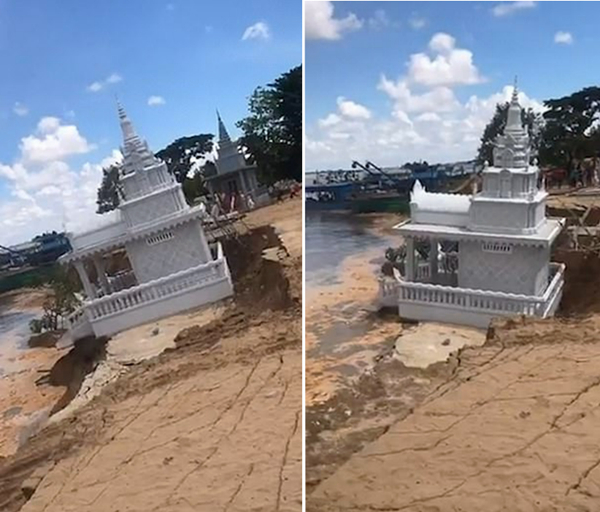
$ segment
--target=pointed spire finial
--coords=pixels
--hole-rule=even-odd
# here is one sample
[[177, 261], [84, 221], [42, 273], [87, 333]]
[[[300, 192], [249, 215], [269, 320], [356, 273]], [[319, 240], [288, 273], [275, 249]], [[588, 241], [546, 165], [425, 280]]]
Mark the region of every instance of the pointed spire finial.
[[115, 92], [115, 100], [117, 107], [117, 109], [120, 120], [125, 120], [127, 117], [125, 110], [119, 99], [117, 94]]
[[216, 110], [218, 122], [218, 129], [219, 141], [222, 142], [228, 142], [231, 140], [224, 123], [222, 119], [218, 110], [219, 109]]
[[115, 93], [115, 97], [117, 105], [119, 120], [122, 129], [123, 137], [125, 141], [132, 138], [136, 137], [136, 135], [131, 122], [129, 119], [123, 106]]
[[512, 96], [511, 102], [516, 103], [518, 102], [518, 79], [516, 74], [514, 78], [514, 82]]

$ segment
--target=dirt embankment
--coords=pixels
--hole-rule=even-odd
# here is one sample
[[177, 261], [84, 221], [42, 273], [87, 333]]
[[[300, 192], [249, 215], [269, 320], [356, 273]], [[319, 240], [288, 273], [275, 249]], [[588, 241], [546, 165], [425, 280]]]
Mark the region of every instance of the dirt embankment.
[[553, 260], [566, 265], [565, 282], [561, 307], [559, 315], [585, 315], [593, 313], [600, 313], [600, 259], [597, 254], [591, 252], [562, 249], [554, 251]]
[[6, 292], [0, 294], [0, 310], [13, 310], [34, 309], [41, 308], [49, 295], [47, 290], [43, 288], [27, 288]]
[[578, 511], [595, 510], [600, 496], [598, 405], [600, 398], [597, 361], [600, 356], [600, 319], [592, 314], [584, 318], [504, 321], [495, 324], [484, 347], [463, 349], [448, 365], [454, 369], [442, 382], [432, 382], [414, 409], [391, 424], [385, 432], [348, 459], [314, 489], [307, 501], [309, 511], [390, 510], [429, 511], [462, 510], [525, 511], [552, 510]]
[[[178, 510], [301, 510], [301, 342], [301, 257], [288, 255], [282, 246], [277, 260], [262, 258], [263, 250], [283, 245], [270, 228], [256, 224], [252, 232], [224, 246], [236, 286], [236, 298], [225, 313], [208, 324], [187, 328], [176, 337], [176, 348], [134, 367], [71, 417], [47, 427], [27, 442], [15, 455], [0, 462], [0, 510], [31, 511]], [[301, 201], [291, 201], [270, 208], [270, 219], [295, 219], [301, 225]], [[22, 488], [38, 488], [28, 502]], [[41, 466], [43, 475], [31, 474]]]

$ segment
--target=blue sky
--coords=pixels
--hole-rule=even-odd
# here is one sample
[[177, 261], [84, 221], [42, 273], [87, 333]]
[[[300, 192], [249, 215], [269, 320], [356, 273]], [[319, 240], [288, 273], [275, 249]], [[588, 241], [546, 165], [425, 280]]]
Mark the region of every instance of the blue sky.
[[600, 81], [600, 69], [595, 63], [600, 40], [597, 22], [600, 17], [600, 4], [592, 2], [308, 2], [306, 9], [306, 40], [305, 69], [306, 77], [307, 169], [348, 167], [351, 158], [370, 159], [383, 165], [395, 165], [410, 160], [447, 161], [472, 158], [483, 128], [491, 116], [496, 103], [510, 95], [513, 79], [517, 74], [523, 105], [539, 109], [544, 99], [562, 96]]
[[301, 3], [270, 0], [203, 2], [196, 0], [107, 0], [99, 2], [64, 0], [59, 2], [0, 0], [0, 67], [3, 71], [0, 90], [0, 244], [12, 243], [30, 237], [41, 229], [60, 229], [64, 220], [73, 230], [83, 223], [94, 210], [94, 191], [99, 179], [101, 165], [110, 162], [120, 142], [120, 132], [116, 116], [115, 93], [119, 97], [139, 132], [156, 151], [180, 136], [216, 131], [215, 108], [219, 109], [232, 134], [238, 133], [233, 124], [246, 115], [247, 98], [257, 86], [264, 85], [302, 61]]

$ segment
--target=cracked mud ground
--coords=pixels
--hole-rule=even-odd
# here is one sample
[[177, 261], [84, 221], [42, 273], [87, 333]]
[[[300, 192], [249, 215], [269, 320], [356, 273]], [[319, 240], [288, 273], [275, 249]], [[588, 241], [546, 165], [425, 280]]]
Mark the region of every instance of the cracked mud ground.
[[583, 319], [557, 319], [549, 321], [508, 322], [496, 326], [494, 334], [483, 348], [466, 348], [460, 354], [456, 370], [446, 382], [431, 391], [413, 411], [389, 427], [384, 434], [355, 454], [328, 478], [321, 482], [307, 498], [308, 511], [406, 510], [411, 511], [538, 511], [542, 510], [579, 511], [598, 510], [600, 495], [600, 317], [594, 315]]
[[554, 258], [568, 264], [561, 317], [545, 320], [507, 320], [494, 323], [484, 347], [467, 347], [444, 363], [437, 363], [424, 370], [406, 368], [386, 352], [353, 386], [341, 390], [324, 402], [307, 407], [307, 512], [409, 511], [414, 512], [593, 511], [600, 510], [600, 258], [589, 254], [559, 250]]
[[[232, 258], [229, 264], [239, 292], [229, 311], [209, 324], [184, 330], [175, 341], [178, 348], [134, 367], [73, 416], [49, 426], [23, 446], [15, 456], [0, 462], [0, 510], [29, 512], [106, 511], [301, 511], [302, 392], [301, 353], [301, 243], [286, 245], [279, 262], [260, 260], [261, 251], [277, 240], [295, 238], [284, 227], [280, 237], [258, 220], [249, 218], [253, 242], [246, 249], [242, 258]], [[295, 218], [301, 233], [301, 201], [295, 200], [271, 207], [260, 215], [293, 227]], [[34, 468], [44, 470], [33, 494], [27, 502], [21, 491], [24, 480], [35, 478]]]

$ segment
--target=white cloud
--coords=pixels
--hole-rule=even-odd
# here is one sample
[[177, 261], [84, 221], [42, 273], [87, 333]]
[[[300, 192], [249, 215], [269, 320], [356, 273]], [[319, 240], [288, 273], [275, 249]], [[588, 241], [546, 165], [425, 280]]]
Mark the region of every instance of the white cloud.
[[558, 44], [565, 44], [569, 45], [573, 43], [573, 38], [571, 32], [559, 31], [554, 35], [554, 42]]
[[450, 88], [442, 86], [420, 93], [414, 93], [410, 88], [408, 82], [404, 79], [400, 79], [395, 82], [383, 75], [378, 85], [378, 89], [386, 93], [395, 103], [395, 108], [399, 110], [411, 112], [421, 112], [425, 111], [438, 112], [449, 112], [455, 110], [459, 105], [454, 93]]
[[496, 5], [492, 8], [492, 14], [497, 17], [501, 17], [509, 15], [522, 10], [534, 8], [536, 6], [536, 2], [532, 1], [517, 1], [513, 2], [506, 2], [500, 3]]
[[29, 111], [28, 107], [24, 105], [19, 102], [16, 102], [13, 107], [13, 111], [16, 115], [21, 117], [26, 116], [29, 112]]
[[442, 33], [436, 33], [429, 42], [429, 49], [436, 55], [432, 58], [425, 53], [418, 53], [410, 56], [408, 78], [412, 82], [428, 86], [463, 84], [474, 84], [484, 81], [473, 61], [473, 55], [471, 51], [464, 49], [456, 48], [456, 40], [448, 34]]
[[374, 13], [372, 17], [369, 18], [367, 22], [369, 27], [373, 29], [378, 30], [386, 28], [393, 24], [384, 9], [377, 9]]
[[363, 21], [358, 19], [354, 13], [349, 13], [345, 18], [334, 18], [334, 4], [330, 1], [311, 1], [305, 3], [305, 35], [306, 39], [339, 40], [344, 33], [360, 29], [363, 25]]
[[456, 40], [448, 34], [444, 33], [436, 33], [432, 38], [429, 43], [429, 47], [433, 52], [445, 54], [450, 53], [455, 47]]
[[61, 189], [53, 185], [49, 185], [40, 189], [36, 194], [38, 196], [53, 196], [61, 194]]
[[321, 119], [318, 121], [319, 125], [320, 126], [324, 128], [328, 127], [333, 126], [341, 122], [341, 120], [342, 120], [340, 116], [334, 113], [329, 113], [325, 118]]
[[338, 97], [337, 102], [338, 108], [341, 114], [346, 117], [352, 119], [371, 119], [371, 112], [364, 106], [347, 99], [343, 97]]
[[337, 105], [337, 112], [328, 114], [327, 116], [317, 121], [320, 128], [332, 128], [338, 126], [358, 123], [370, 119], [372, 115], [368, 108], [360, 104], [342, 97], [338, 97], [336, 101]]
[[161, 96], [153, 95], [148, 98], [147, 103], [150, 106], [158, 106], [163, 105], [166, 103], [165, 99]]
[[55, 131], [59, 128], [60, 124], [60, 119], [50, 116], [48, 116], [41, 119], [38, 123], [37, 128], [39, 132], [45, 134], [50, 133]]
[[90, 92], [97, 92], [103, 89], [104, 85], [100, 82], [94, 82], [88, 86], [87, 89]]
[[117, 73], [112, 73], [105, 79], [100, 81], [96, 81], [87, 86], [86, 88], [88, 92], [98, 92], [102, 90], [111, 85], [121, 82], [123, 79], [121, 75]]
[[75, 125], [62, 125], [60, 119], [53, 117], [43, 117], [38, 124], [36, 133], [22, 139], [20, 145], [21, 154], [23, 162], [49, 162], [59, 160], [66, 157], [78, 154], [83, 154], [88, 152], [96, 147], [89, 143], [79, 132]]
[[416, 121], [423, 122], [432, 122], [436, 123], [441, 121], [441, 117], [437, 114], [433, 112], [425, 112], [416, 117]]
[[108, 76], [106, 80], [106, 83], [111, 84], [118, 83], [122, 81], [122, 76], [116, 73], [114, 73]]
[[425, 18], [416, 16], [412, 16], [409, 20], [409, 25], [415, 30], [419, 30], [425, 27], [427, 23], [427, 21]]
[[[368, 119], [350, 119], [340, 114], [338, 110], [322, 119], [315, 126], [307, 128], [306, 156], [308, 169], [317, 169], [348, 167], [352, 159], [364, 160], [369, 159], [380, 165], [400, 165], [407, 161], [423, 159], [432, 162], [451, 162], [475, 158], [480, 138], [486, 125], [493, 116], [497, 103], [509, 101], [513, 90], [512, 85], [507, 85], [491, 95], [483, 97], [473, 95], [464, 102], [459, 102], [450, 88], [438, 87], [417, 93], [412, 90], [407, 82], [401, 79], [395, 83], [382, 76], [378, 88], [394, 101], [389, 116], [372, 116]], [[520, 92], [519, 99], [522, 106], [542, 113], [544, 107], [542, 103]]]
[[242, 36], [243, 41], [255, 39], [262, 40], [269, 40], [271, 36], [270, 35], [270, 30], [267, 24], [262, 21], [260, 21], [246, 28]]
[[[12, 199], [0, 202], [0, 244], [8, 245], [27, 240], [39, 233], [48, 230], [61, 230], [64, 223], [67, 229], [78, 231], [94, 224], [99, 216], [95, 214], [97, 190], [102, 178], [102, 168], [122, 159], [119, 150], [114, 150], [105, 158], [98, 163], [86, 163], [78, 170], [72, 168], [68, 163], [68, 157], [73, 154], [66, 151], [56, 152], [57, 160], [31, 160], [23, 150], [22, 143], [20, 157], [11, 165], [0, 163], [0, 180], [6, 180]], [[55, 118], [48, 117], [41, 120], [35, 133], [29, 137], [37, 138], [41, 130], [47, 130], [54, 135], [64, 127], [60, 124], [56, 126]], [[73, 131], [78, 133], [77, 127], [73, 126]]]

